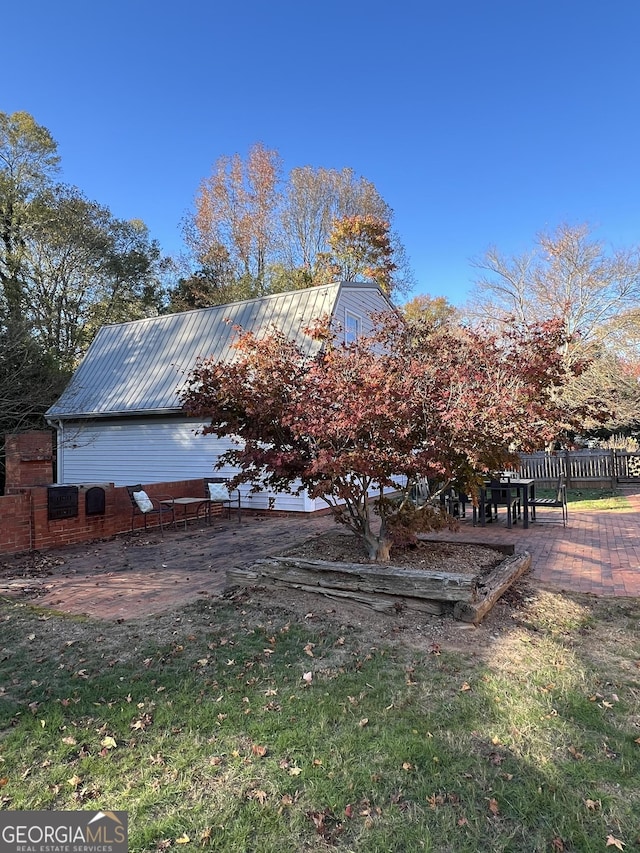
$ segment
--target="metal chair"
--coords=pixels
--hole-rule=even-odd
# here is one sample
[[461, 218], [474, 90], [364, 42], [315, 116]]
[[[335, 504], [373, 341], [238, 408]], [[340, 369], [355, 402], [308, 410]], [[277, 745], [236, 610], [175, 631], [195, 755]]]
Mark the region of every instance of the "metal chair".
[[147, 529], [147, 516], [158, 516], [159, 525], [162, 537], [164, 530], [164, 519], [168, 518], [176, 528], [175, 511], [173, 503], [173, 496], [168, 496], [160, 495], [152, 497], [148, 496], [141, 484], [131, 486], [126, 486], [132, 506], [131, 525], [131, 532], [134, 533], [134, 523], [137, 515], [142, 515], [144, 519], [144, 524], [145, 532]]
[[238, 522], [241, 523], [241, 496], [238, 488], [234, 489], [229, 487], [229, 479], [222, 477], [212, 477], [204, 479], [204, 485], [205, 495], [208, 499], [207, 510], [208, 516], [210, 521], [210, 514], [211, 504], [218, 504], [223, 506], [227, 506], [229, 520], [231, 517], [232, 506], [237, 505], [238, 515]]
[[449, 486], [440, 493], [440, 505], [445, 508], [448, 514], [456, 518], [466, 518], [466, 505], [469, 500], [468, 496], [463, 492], [458, 490], [453, 486]]

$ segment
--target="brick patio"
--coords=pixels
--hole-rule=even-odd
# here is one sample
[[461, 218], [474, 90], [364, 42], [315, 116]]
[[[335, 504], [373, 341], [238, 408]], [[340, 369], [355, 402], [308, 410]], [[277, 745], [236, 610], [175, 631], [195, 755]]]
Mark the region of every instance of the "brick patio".
[[547, 586], [563, 590], [609, 596], [640, 596], [640, 491], [626, 494], [632, 510], [616, 512], [594, 512], [576, 511], [569, 507], [569, 524], [565, 529], [561, 523], [555, 523], [561, 516], [560, 510], [537, 510], [537, 521], [524, 530], [519, 522], [510, 531], [503, 522], [474, 528], [470, 518], [462, 520], [458, 533], [443, 532], [430, 535], [433, 539], [489, 544], [512, 544], [516, 552], [528, 551], [532, 557], [531, 576]]
[[[253, 516], [247, 513], [241, 522], [217, 518], [212, 525], [166, 531], [163, 539], [157, 532], [141, 533], [49, 551], [44, 555], [54, 563], [34, 577], [22, 579], [8, 571], [0, 579], [0, 594], [19, 594], [43, 606], [71, 613], [81, 613], [103, 619], [126, 619], [152, 614], [204, 597], [217, 597], [223, 591], [227, 566], [249, 565], [257, 558], [273, 554], [305, 538], [335, 527], [329, 516], [301, 517]], [[474, 528], [469, 518], [462, 521], [458, 533], [441, 532], [429, 538], [479, 544], [512, 544], [516, 552], [528, 551], [532, 557], [531, 578], [555, 589], [609, 596], [640, 596], [640, 492], [628, 495], [632, 508], [623, 512], [577, 512], [570, 509], [569, 526], [538, 522], [558, 516], [559, 510], [538, 510], [538, 521], [524, 531], [519, 523], [509, 531], [503, 522]], [[5, 558], [6, 565], [20, 564], [20, 556]]]

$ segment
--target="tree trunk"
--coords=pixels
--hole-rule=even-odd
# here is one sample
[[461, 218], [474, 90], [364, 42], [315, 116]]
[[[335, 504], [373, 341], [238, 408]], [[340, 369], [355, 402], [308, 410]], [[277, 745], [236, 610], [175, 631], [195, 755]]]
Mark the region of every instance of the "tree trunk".
[[367, 528], [366, 532], [360, 535], [365, 545], [369, 559], [379, 563], [390, 563], [391, 540], [380, 537], [374, 535], [370, 528]]

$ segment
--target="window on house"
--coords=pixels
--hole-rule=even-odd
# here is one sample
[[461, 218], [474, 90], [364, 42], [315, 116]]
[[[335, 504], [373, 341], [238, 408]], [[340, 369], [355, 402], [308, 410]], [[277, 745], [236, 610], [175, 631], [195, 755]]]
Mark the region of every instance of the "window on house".
[[345, 343], [349, 344], [357, 340], [361, 333], [361, 318], [347, 311], [345, 313]]

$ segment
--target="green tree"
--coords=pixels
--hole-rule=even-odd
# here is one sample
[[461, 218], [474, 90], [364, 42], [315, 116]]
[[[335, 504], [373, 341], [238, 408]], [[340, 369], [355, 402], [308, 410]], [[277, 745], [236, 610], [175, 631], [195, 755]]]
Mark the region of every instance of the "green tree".
[[45, 351], [64, 369], [72, 369], [102, 324], [128, 320], [158, 312], [160, 295], [158, 277], [161, 260], [158, 245], [150, 239], [144, 223], [116, 220], [106, 207], [87, 200], [74, 188], [58, 184], [39, 195], [31, 204], [28, 227], [23, 240], [23, 271], [26, 302], [24, 311], [32, 333]]
[[45, 188], [60, 165], [56, 144], [48, 130], [35, 122], [32, 116], [25, 112], [6, 113], [0, 112], [0, 277], [1, 295], [6, 311], [4, 321], [16, 327], [22, 324], [22, 314], [24, 306], [24, 284], [23, 273], [25, 229], [29, 227], [29, 206], [34, 197]]

